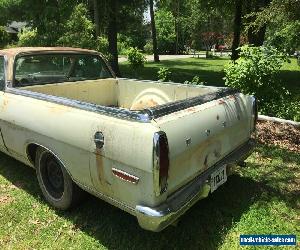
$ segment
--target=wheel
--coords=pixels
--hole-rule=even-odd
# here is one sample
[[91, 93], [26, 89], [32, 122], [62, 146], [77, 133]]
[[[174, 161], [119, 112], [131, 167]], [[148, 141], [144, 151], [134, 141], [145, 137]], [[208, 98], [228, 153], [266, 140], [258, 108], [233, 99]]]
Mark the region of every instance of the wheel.
[[37, 150], [35, 161], [36, 172], [39, 185], [44, 196], [47, 202], [54, 207], [61, 210], [66, 210], [78, 204], [78, 203], [83, 197], [84, 191], [77, 186], [72, 180], [70, 176], [58, 159], [50, 152], [40, 147]]

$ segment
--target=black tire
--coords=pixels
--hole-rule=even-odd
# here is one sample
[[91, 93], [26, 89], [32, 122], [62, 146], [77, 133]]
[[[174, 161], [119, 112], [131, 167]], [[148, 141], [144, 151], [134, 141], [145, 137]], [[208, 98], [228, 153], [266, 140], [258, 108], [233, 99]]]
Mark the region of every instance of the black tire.
[[63, 210], [67, 210], [73, 207], [79, 203], [83, 199], [84, 191], [77, 186], [72, 180], [70, 176], [58, 159], [50, 152], [43, 148], [39, 147], [36, 153], [35, 163], [36, 171], [38, 182], [44, 197], [49, 204], [58, 209]]

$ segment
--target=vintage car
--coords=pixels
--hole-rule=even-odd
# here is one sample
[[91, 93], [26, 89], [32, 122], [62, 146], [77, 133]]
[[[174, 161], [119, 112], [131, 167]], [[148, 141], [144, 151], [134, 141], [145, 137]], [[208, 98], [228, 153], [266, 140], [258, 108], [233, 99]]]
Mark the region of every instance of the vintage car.
[[136, 216], [141, 228], [158, 232], [173, 223], [196, 202], [215, 190], [226, 181], [232, 167], [238, 165], [250, 154], [254, 146], [254, 136], [257, 117], [256, 102], [254, 97], [242, 94], [232, 89], [116, 78], [113, 72], [100, 54], [95, 51], [71, 48], [13, 48], [0, 51], [0, 126], [1, 130], [0, 147], [2, 151], [36, 170], [37, 179], [45, 199], [55, 208], [66, 210], [80, 202], [82, 194], [86, 191]]

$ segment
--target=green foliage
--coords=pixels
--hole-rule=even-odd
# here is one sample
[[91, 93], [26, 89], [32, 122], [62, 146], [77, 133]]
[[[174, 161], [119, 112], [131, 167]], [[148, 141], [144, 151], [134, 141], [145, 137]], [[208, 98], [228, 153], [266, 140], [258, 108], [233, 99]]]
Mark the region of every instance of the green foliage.
[[251, 94], [257, 97], [258, 99], [260, 111], [264, 114], [273, 116], [277, 116], [288, 119], [294, 119], [297, 112], [295, 105], [291, 104], [290, 94], [289, 93], [278, 79], [278, 73], [283, 64], [286, 59], [286, 56], [273, 47], [256, 47], [244, 46], [240, 48], [240, 58], [234, 62], [231, 62], [225, 66], [226, 81], [226, 85], [239, 90], [246, 94]]
[[170, 72], [169, 68], [163, 67], [161, 67], [158, 72], [158, 78], [160, 81], [165, 82], [170, 81], [171, 74], [171, 70]]
[[200, 77], [198, 76], [194, 76], [192, 80], [190, 81], [185, 81], [184, 84], [199, 85], [204, 85], [204, 82], [200, 80]]
[[152, 55], [153, 53], [153, 43], [150, 41], [148, 41], [144, 47], [144, 52], [147, 54]]
[[0, 26], [0, 48], [6, 46], [8, 44], [10, 36], [9, 38], [9, 35], [4, 28], [5, 27]]
[[300, 21], [296, 21], [294, 22], [286, 23], [274, 33], [269, 36], [267, 43], [283, 51], [286, 51], [290, 53], [294, 52], [295, 49], [300, 48]]
[[84, 4], [78, 4], [74, 9], [69, 19], [66, 23], [64, 27], [64, 34], [58, 41], [61, 45], [67, 46], [85, 48], [91, 49], [96, 47], [95, 40], [93, 36], [94, 30], [94, 26], [88, 15], [88, 10]]
[[129, 48], [127, 53], [128, 61], [132, 69], [136, 72], [139, 68], [143, 68], [146, 61], [146, 58], [141, 51], [136, 48], [130, 47], [132, 48]]
[[97, 41], [96, 50], [103, 54], [103, 55], [108, 56], [108, 45], [109, 47], [108, 39], [106, 37], [100, 36], [97, 39]]
[[19, 40], [17, 44], [21, 47], [32, 46], [38, 46], [39, 44], [39, 40], [37, 32], [37, 29], [33, 29], [25, 28], [18, 34], [18, 38]]
[[175, 29], [175, 20], [173, 14], [172, 16], [172, 12], [161, 9], [155, 13], [155, 17], [157, 33], [158, 46], [158, 50], [160, 54], [166, 54], [170, 53], [174, 51], [175, 42], [176, 38]]

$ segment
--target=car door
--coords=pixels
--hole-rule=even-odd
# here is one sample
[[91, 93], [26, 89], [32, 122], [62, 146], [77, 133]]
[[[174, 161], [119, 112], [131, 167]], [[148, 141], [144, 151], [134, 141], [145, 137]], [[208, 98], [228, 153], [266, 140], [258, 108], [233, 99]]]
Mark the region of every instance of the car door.
[[[5, 57], [2, 55], [0, 55], [0, 121], [2, 118], [1, 113], [3, 112], [4, 102], [4, 91], [6, 79], [5, 64], [6, 64]], [[7, 152], [7, 150], [3, 140], [2, 130], [0, 125], [0, 150], [3, 152]]]

